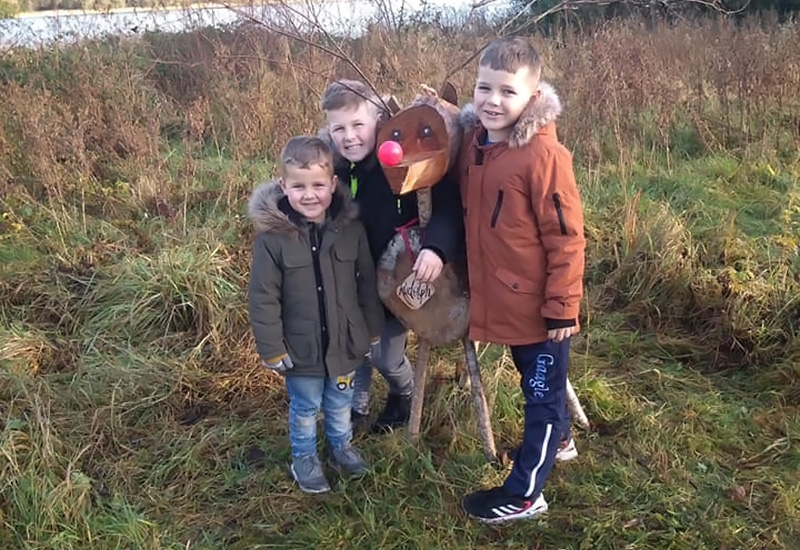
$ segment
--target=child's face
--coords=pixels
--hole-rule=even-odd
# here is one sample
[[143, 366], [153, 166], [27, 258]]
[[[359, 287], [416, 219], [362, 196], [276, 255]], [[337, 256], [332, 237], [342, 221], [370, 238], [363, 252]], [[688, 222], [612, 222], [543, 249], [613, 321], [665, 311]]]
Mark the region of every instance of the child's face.
[[306, 168], [287, 166], [281, 179], [281, 186], [292, 208], [309, 221], [317, 223], [322, 223], [330, 206], [336, 187], [336, 177], [330, 175], [328, 170], [318, 164], [313, 164]]
[[376, 128], [378, 120], [376, 110], [366, 102], [362, 102], [357, 108], [347, 108], [328, 111], [327, 116], [328, 127], [335, 147], [342, 156], [352, 162], [358, 162], [364, 159], [374, 150], [376, 142]]
[[538, 96], [538, 82], [526, 66], [513, 73], [500, 70], [494, 70], [488, 67], [479, 66], [474, 95], [474, 102], [477, 113], [482, 124], [487, 130], [489, 140], [494, 142], [507, 139], [526, 106], [533, 97]]

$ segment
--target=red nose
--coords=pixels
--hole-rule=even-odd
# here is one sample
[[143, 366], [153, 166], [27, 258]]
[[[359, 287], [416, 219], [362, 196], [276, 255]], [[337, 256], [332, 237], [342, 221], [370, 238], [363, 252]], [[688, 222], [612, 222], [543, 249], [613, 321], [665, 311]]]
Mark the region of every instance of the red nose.
[[378, 159], [383, 165], [391, 167], [399, 164], [403, 158], [403, 150], [400, 144], [390, 140], [383, 143], [379, 148], [377, 153]]

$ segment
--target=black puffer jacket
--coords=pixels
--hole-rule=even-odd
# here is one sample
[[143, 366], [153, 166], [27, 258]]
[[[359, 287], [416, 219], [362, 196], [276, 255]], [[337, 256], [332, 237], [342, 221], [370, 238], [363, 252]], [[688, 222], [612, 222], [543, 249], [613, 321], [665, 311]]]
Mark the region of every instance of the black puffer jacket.
[[[345, 187], [350, 187], [353, 176], [357, 179], [357, 191], [353, 199], [359, 206], [359, 218], [365, 227], [372, 255], [376, 263], [399, 227], [407, 224], [418, 216], [417, 201], [417, 193], [413, 192], [399, 197], [393, 193], [374, 152], [359, 163], [352, 164], [338, 156], [336, 163], [336, 175]], [[445, 263], [452, 260], [460, 250], [463, 244], [463, 220], [459, 187], [454, 178], [447, 177], [432, 188], [432, 216], [426, 229], [422, 247], [436, 252]]]

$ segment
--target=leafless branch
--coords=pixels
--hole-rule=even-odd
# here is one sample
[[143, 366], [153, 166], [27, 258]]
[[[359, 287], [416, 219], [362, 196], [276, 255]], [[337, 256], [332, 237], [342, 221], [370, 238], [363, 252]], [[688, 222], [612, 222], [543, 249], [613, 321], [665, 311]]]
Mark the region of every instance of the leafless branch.
[[[495, 36], [483, 43], [466, 58], [463, 62], [447, 73], [446, 79], [448, 79], [454, 74], [460, 71], [476, 58], [491, 41], [506, 35], [508, 29], [512, 24], [526, 13], [538, 0], [531, 0], [526, 5], [521, 8], [510, 18], [506, 21]], [[564, 0], [545, 11], [527, 20], [524, 26], [529, 26], [534, 25], [556, 12], [566, 10], [573, 0]], [[479, 3], [482, 7], [498, 0], [483, 0]]]
[[[546, 18], [556, 13], [588, 6], [604, 7], [616, 4], [621, 4], [644, 7], [649, 7], [656, 4], [670, 10], [689, 5], [699, 5], [726, 15], [732, 15], [744, 11], [749, 4], [749, 0], [740, 8], [732, 10], [727, 7], [724, 0], [563, 0], [542, 12], [534, 15], [529, 15], [520, 26], [509, 32], [508, 31], [512, 24], [530, 12], [531, 8], [541, 0], [531, 0], [517, 10], [503, 25], [495, 36], [490, 40], [483, 43], [466, 58], [463, 62], [447, 73], [446, 79], [460, 71], [476, 58], [485, 47], [494, 39], [523, 30], [524, 28], [534, 26]], [[471, 12], [495, 3], [501, 0], [476, 0], [470, 7]]]
[[[558, 5], [555, 11], [548, 10], [548, 15], [556, 12], [590, 5], [602, 7], [614, 4], [620, 4], [644, 7], [649, 7], [656, 4], [669, 9], [675, 9], [691, 5], [699, 5], [726, 15], [730, 15], [742, 12], [749, 6], [749, 0], [742, 7], [735, 9], [730, 9], [724, 0], [566, 0]], [[501, 0], [478, 0], [469, 7], [472, 11], [480, 9], [495, 3]], [[528, 10], [537, 0], [533, 0], [520, 9], [514, 18]]]
[[[287, 2], [277, 2], [271, 6], [280, 7], [293, 14], [311, 26], [311, 28], [323, 35], [334, 48], [326, 46], [318, 42], [305, 38], [298, 32], [291, 32], [260, 19], [233, 5], [223, 2], [225, 8], [237, 14], [246, 20], [277, 34], [317, 49], [335, 58], [345, 62], [356, 71], [359, 76], [372, 90], [380, 102], [380, 105], [370, 98], [365, 97], [364, 99], [373, 103], [378, 107], [389, 111], [389, 107], [383, 99], [382, 95], [375, 87], [372, 82], [356, 63], [347, 55], [338, 43], [324, 27], [317, 17], [310, 17], [293, 7]], [[345, 83], [339, 83], [347, 87]]]

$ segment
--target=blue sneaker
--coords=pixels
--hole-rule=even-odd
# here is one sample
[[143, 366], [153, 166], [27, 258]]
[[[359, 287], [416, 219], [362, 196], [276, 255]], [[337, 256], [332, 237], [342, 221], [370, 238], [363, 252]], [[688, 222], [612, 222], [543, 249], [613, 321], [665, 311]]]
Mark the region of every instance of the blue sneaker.
[[536, 517], [547, 511], [548, 505], [542, 494], [533, 500], [515, 496], [508, 493], [503, 487], [499, 486], [491, 489], [478, 491], [468, 495], [462, 499], [462, 507], [470, 517], [487, 524], [497, 524], [522, 519], [528, 519]]
[[330, 491], [330, 487], [322, 469], [321, 464], [317, 455], [315, 453], [294, 457], [291, 466], [291, 472], [295, 481], [297, 482], [301, 490], [306, 493], [315, 494], [324, 493]]
[[342, 471], [351, 477], [359, 477], [363, 475], [368, 471], [368, 467], [358, 451], [353, 445], [349, 443], [341, 447], [331, 449], [331, 462], [334, 467]]

